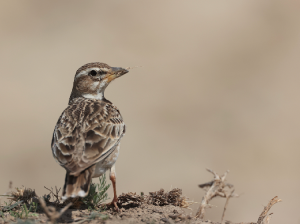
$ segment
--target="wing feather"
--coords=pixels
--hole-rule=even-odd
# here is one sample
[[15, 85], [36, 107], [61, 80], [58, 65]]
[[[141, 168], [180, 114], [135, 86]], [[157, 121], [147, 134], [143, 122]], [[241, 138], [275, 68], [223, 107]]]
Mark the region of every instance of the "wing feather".
[[115, 145], [118, 144], [125, 132], [125, 125], [121, 115], [117, 108], [108, 101], [101, 101], [92, 99], [78, 98], [70, 105], [64, 111], [58, 121], [53, 134], [52, 147], [53, 155], [57, 162], [73, 175], [80, 173], [80, 172], [105, 158], [113, 151]]

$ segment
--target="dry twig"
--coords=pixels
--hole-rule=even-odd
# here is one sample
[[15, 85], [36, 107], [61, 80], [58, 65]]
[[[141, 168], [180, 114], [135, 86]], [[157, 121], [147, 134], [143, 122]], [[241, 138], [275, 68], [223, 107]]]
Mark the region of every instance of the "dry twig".
[[225, 215], [226, 210], [229, 202], [229, 199], [232, 197], [237, 197], [239, 196], [234, 194], [235, 189], [232, 189], [229, 193], [228, 195], [226, 192], [226, 201], [223, 212], [221, 220], [221, 224], [223, 222]]
[[[281, 202], [281, 199], [277, 198], [279, 197], [277, 196], [270, 200], [270, 201], [266, 207], [265, 205], [263, 212], [261, 213], [257, 222], [257, 224], [268, 224], [270, 221], [271, 215], [274, 213], [272, 213], [267, 216], [267, 214], [273, 205], [279, 202]], [[266, 216], [266, 220], [265, 218]]]
[[50, 191], [50, 195], [52, 194], [53, 199], [55, 199], [54, 203], [57, 204], [61, 203], [60, 202], [60, 198], [59, 193], [61, 189], [62, 188], [57, 189], [56, 185], [55, 188], [55, 194], [53, 189], [51, 186], [51, 190], [44, 186], [44, 188]]
[[270, 224], [271, 216], [273, 213], [271, 213], [268, 215], [267, 216], [265, 219], [263, 223], [266, 224]]
[[72, 203], [70, 203], [58, 212], [56, 211], [55, 207], [51, 206], [47, 206], [43, 198], [42, 199], [40, 196], [39, 201], [46, 215], [49, 219], [51, 223], [55, 223], [58, 218], [60, 218], [63, 213], [71, 206], [72, 206]]
[[196, 215], [196, 218], [204, 219], [205, 209], [209, 204], [209, 201], [218, 196], [222, 197], [227, 198], [224, 209], [222, 217], [222, 221], [224, 219], [226, 208], [228, 204], [229, 198], [234, 197], [238, 197], [238, 195], [234, 194], [234, 190], [233, 185], [225, 182], [226, 177], [229, 171], [228, 170], [221, 176], [220, 177], [217, 173], [210, 169], [206, 170], [214, 175], [214, 180], [210, 182], [199, 185], [199, 187], [205, 189], [206, 193], [202, 199], [199, 209]]

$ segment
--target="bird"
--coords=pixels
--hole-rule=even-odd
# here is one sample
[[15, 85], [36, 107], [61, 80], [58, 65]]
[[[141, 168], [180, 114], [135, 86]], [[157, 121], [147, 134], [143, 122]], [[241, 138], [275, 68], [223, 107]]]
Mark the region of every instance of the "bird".
[[111, 205], [118, 209], [117, 202], [118, 201], [116, 187], [116, 171], [115, 166], [120, 150], [120, 142], [125, 133], [126, 129], [125, 124], [118, 108], [111, 102], [104, 97], [104, 92], [108, 85], [114, 80], [129, 72], [122, 67], [111, 67], [104, 63], [94, 62], [83, 65], [76, 71], [72, 89], [67, 108], [62, 113], [58, 120], [54, 129], [51, 145], [52, 153], [56, 162], [66, 170], [65, 182], [62, 193], [62, 199], [81, 197], [87, 196], [89, 191], [90, 185], [93, 178], [99, 177], [109, 170], [110, 174], [109, 176], [112, 183], [114, 196], [112, 202], [108, 205]]

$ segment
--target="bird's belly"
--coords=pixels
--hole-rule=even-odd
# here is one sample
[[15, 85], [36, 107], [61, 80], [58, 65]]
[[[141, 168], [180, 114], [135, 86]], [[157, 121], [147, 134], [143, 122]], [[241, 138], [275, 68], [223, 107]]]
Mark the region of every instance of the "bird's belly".
[[101, 161], [97, 163], [96, 164], [95, 170], [93, 175], [92, 178], [100, 177], [102, 175], [109, 169], [114, 165], [117, 160], [119, 154], [120, 144], [118, 144], [115, 148], [114, 150], [108, 157]]

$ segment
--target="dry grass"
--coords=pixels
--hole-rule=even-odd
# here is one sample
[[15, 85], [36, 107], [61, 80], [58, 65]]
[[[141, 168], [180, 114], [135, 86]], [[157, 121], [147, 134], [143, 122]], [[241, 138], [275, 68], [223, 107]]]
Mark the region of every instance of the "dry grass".
[[[98, 187], [93, 183], [94, 190], [89, 198], [83, 199], [76, 198], [63, 202], [59, 195], [60, 189], [56, 188], [45, 188], [49, 190], [49, 194], [39, 198], [37, 196], [35, 190], [23, 187], [10, 191], [8, 199], [11, 201], [4, 206], [0, 206], [0, 217], [1, 215], [0, 223], [5, 223], [14, 222], [20, 219], [27, 223], [34, 222], [44, 223], [48, 220], [52, 223], [72, 222], [85, 223], [121, 222], [125, 224], [129, 223], [152, 222], [168, 223], [179, 222], [199, 223], [200, 224], [204, 222], [203, 218], [207, 207], [209, 207], [209, 201], [217, 197], [222, 197], [226, 199], [221, 223], [223, 223], [226, 209], [230, 198], [237, 196], [234, 192], [234, 186], [226, 182], [226, 176], [228, 172], [221, 176], [211, 170], [207, 170], [214, 175], [214, 180], [198, 186], [206, 190], [196, 216], [187, 215], [183, 209], [188, 208], [193, 202], [188, 201], [179, 188], [175, 188], [170, 191], [165, 191], [163, 188], [158, 191], [150, 192], [147, 196], [144, 193], [138, 194], [131, 192], [121, 194], [118, 198], [118, 205], [121, 211], [117, 212], [111, 207], [104, 211], [105, 206], [97, 201], [97, 206], [88, 206], [84, 202], [92, 203], [95, 196], [96, 189], [101, 192], [101, 198], [105, 194], [108, 187], [103, 180]], [[281, 201], [278, 197], [274, 197], [263, 210], [257, 222], [252, 224], [270, 224], [271, 214], [267, 214], [273, 205]], [[205, 223], [216, 224], [213, 222], [205, 222]], [[230, 224], [230, 221], [226, 221], [225, 224]]]
[[27, 204], [33, 197], [37, 197], [36, 196], [35, 190], [29, 188], [25, 188], [24, 186], [21, 188], [16, 188], [16, 190], [10, 192], [11, 196], [11, 197], [7, 198], [9, 199], [16, 202], [18, 201], [22, 201]]

